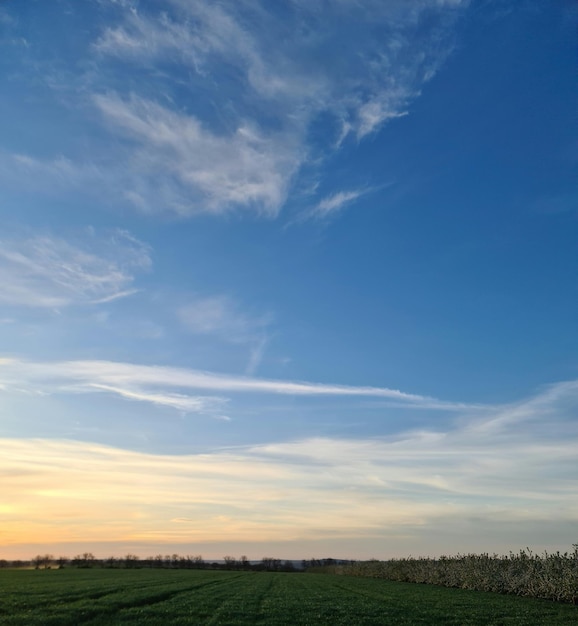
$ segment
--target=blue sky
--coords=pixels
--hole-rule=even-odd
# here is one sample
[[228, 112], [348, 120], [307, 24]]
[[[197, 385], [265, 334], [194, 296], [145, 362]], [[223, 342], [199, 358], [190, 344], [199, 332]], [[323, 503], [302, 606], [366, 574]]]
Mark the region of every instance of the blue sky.
[[227, 553], [294, 558], [329, 555], [355, 558], [481, 550], [566, 549], [576, 538], [578, 482], [578, 351], [575, 28], [577, 13], [572, 3], [498, 0], [288, 0], [284, 2], [181, 0], [4, 1], [0, 3], [0, 190], [0, 446], [2, 551], [19, 557], [42, 551], [150, 554], [175, 550], [218, 558]]

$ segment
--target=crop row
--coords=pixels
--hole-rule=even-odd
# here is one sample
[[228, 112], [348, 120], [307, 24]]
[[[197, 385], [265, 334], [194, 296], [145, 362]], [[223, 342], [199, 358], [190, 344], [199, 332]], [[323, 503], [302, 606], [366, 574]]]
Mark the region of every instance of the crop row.
[[180, 571], [152, 569], [86, 569], [67, 568], [54, 570], [0, 570], [0, 623], [7, 626], [77, 626], [84, 623], [93, 626], [133, 625], [146, 626], [200, 624], [230, 626], [249, 624], [265, 624], [269, 626], [335, 626], [391, 624], [410, 626], [420, 624], [452, 626], [502, 624], [576, 624], [577, 608], [567, 605], [501, 595], [431, 586], [426, 587], [368, 578], [273, 572]]

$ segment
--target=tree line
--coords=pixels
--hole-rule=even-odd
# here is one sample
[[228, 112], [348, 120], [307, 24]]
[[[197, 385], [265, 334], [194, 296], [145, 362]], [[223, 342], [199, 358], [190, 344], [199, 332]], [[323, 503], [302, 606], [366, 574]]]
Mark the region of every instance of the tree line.
[[228, 555], [217, 561], [206, 560], [200, 555], [188, 555], [184, 556], [177, 554], [164, 555], [160, 554], [143, 558], [131, 553], [120, 557], [114, 556], [103, 558], [98, 558], [91, 552], [85, 552], [71, 558], [66, 556], [55, 556], [49, 553], [36, 555], [28, 561], [24, 560], [12, 560], [0, 559], [0, 568], [16, 568], [33, 567], [37, 569], [61, 569], [65, 567], [72, 567], [81, 569], [96, 568], [111, 568], [126, 569], [146, 568], [169, 569], [199, 569], [257, 571], [300, 572], [313, 568], [351, 563], [351, 561], [337, 560], [332, 558], [316, 559], [304, 559], [300, 561], [284, 560], [272, 557], [263, 557], [260, 561], [249, 560], [247, 556], [236, 557]]

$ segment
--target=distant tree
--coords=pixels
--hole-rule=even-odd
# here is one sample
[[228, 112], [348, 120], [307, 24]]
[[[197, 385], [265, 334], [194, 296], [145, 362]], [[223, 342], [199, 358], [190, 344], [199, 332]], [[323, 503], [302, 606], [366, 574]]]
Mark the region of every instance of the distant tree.
[[125, 568], [129, 568], [133, 569], [137, 567], [138, 567], [139, 557], [135, 555], [128, 553], [124, 558], [124, 562]]
[[281, 560], [276, 558], [268, 557], [263, 557], [261, 563], [262, 569], [269, 571], [279, 571], [281, 564]]
[[225, 569], [234, 569], [236, 565], [236, 561], [235, 557], [229, 556], [225, 556], [223, 560], [224, 560], [224, 563]]
[[70, 560], [68, 557], [64, 556], [60, 556], [56, 561], [57, 565], [58, 565], [59, 569], [61, 569], [65, 567], [65, 565], [69, 564]]
[[94, 566], [96, 562], [96, 557], [90, 552], [86, 552], [81, 555], [76, 555], [72, 560], [72, 565], [82, 568], [89, 568]]
[[282, 565], [282, 570], [286, 572], [291, 572], [295, 571], [295, 567], [293, 562], [290, 560], [285, 560]]
[[249, 569], [250, 567], [250, 563], [246, 555], [242, 555], [240, 558], [240, 565], [242, 569]]
[[193, 565], [196, 569], [204, 569], [206, 565], [204, 560], [202, 556], [201, 555], [197, 555], [192, 557]]
[[38, 555], [32, 559], [32, 564], [36, 569], [40, 569], [42, 566], [45, 570], [49, 568], [54, 559], [53, 555], [49, 554], [42, 555]]
[[272, 569], [272, 565], [274, 560], [270, 557], [264, 557], [261, 559], [261, 563], [262, 569], [269, 571], [268, 570]]
[[182, 569], [190, 569], [191, 565], [191, 561], [189, 556], [181, 556], [179, 559], [178, 567]]

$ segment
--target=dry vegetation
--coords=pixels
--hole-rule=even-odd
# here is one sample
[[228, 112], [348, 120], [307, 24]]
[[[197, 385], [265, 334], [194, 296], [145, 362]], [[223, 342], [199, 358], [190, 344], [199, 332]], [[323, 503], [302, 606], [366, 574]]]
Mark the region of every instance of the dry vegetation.
[[578, 603], [578, 544], [574, 544], [572, 552], [537, 555], [528, 549], [505, 556], [485, 554], [478, 555], [472, 554], [437, 558], [406, 558], [383, 561], [374, 560], [343, 565], [338, 565], [322, 569], [332, 573], [386, 579], [392, 581], [433, 584], [448, 587], [503, 593], [565, 602]]

